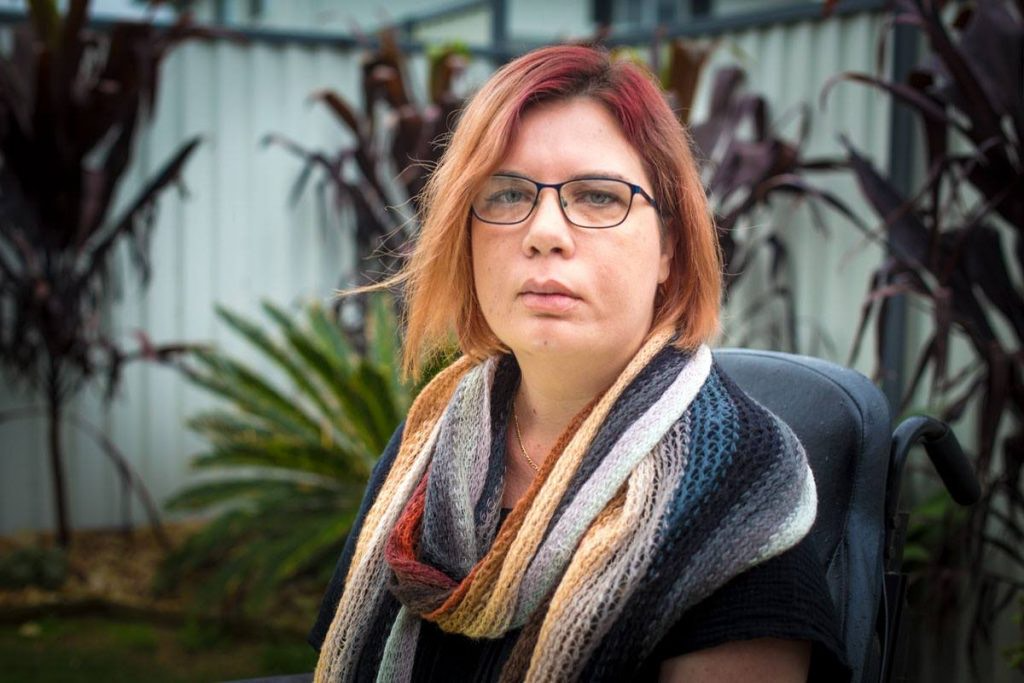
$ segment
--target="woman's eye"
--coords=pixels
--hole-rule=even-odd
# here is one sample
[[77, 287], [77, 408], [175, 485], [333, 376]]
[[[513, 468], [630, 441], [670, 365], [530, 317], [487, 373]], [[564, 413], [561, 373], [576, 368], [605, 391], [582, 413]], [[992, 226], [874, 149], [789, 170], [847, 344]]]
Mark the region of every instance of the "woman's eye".
[[518, 190], [505, 190], [492, 194], [488, 199], [488, 201], [493, 203], [512, 204], [524, 201], [526, 197], [524, 193]]
[[587, 191], [577, 196], [577, 201], [596, 206], [603, 206], [613, 204], [619, 202], [618, 197], [610, 193], [595, 191]]

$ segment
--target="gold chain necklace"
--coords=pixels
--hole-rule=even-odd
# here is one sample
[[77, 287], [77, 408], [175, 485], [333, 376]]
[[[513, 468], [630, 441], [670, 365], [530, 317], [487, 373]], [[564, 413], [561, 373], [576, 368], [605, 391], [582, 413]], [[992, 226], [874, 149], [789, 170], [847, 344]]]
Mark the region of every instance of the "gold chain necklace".
[[533, 470], [537, 473], [539, 473], [539, 468], [525, 449], [523, 440], [521, 434], [517, 413], [513, 406], [513, 416], [517, 439], [521, 451], [527, 461]]

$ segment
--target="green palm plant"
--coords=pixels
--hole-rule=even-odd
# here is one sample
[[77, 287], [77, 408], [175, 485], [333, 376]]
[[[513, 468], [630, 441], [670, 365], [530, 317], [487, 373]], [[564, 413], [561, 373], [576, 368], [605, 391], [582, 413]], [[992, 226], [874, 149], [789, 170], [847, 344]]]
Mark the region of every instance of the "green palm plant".
[[218, 350], [195, 351], [184, 365], [185, 375], [195, 384], [225, 400], [228, 404], [191, 417], [188, 426], [208, 442], [210, 447], [192, 460], [195, 470], [219, 471], [221, 475], [189, 486], [167, 501], [167, 510], [210, 513], [214, 518], [167, 557], [155, 582], [157, 593], [173, 589], [187, 576], [202, 576], [196, 595], [199, 604], [219, 603], [226, 611], [248, 613], [261, 608], [282, 583], [308, 573], [329, 571], [352, 523], [373, 465], [408, 408], [411, 392], [398, 375], [397, 327], [391, 301], [382, 295], [370, 298], [359, 347], [344, 333], [335, 317], [320, 304], [310, 304], [298, 318], [267, 302], [261, 307], [276, 329], [276, 338], [255, 322], [219, 306], [218, 317], [258, 352], [262, 367], [272, 367], [288, 387], [253, 366]]

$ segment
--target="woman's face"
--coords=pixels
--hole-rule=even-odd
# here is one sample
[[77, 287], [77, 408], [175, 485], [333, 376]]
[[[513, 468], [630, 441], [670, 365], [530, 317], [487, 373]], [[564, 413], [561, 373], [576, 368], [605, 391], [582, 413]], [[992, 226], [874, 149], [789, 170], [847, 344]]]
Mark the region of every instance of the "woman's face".
[[[620, 225], [605, 229], [580, 228], [568, 222], [559, 207], [557, 191], [547, 187], [540, 192], [537, 205], [525, 222], [501, 226], [471, 218], [471, 243], [476, 292], [485, 319], [496, 336], [519, 357], [532, 354], [565, 357], [576, 362], [629, 359], [639, 347], [652, 324], [654, 299], [658, 283], [666, 281], [671, 257], [661, 246], [657, 210], [641, 195], [634, 196], [627, 218]], [[640, 157], [623, 135], [616, 120], [602, 105], [592, 99], [580, 98], [535, 106], [528, 110], [497, 173], [517, 175], [543, 183], [558, 183], [582, 176], [619, 178], [640, 186], [653, 197], [653, 189]]]

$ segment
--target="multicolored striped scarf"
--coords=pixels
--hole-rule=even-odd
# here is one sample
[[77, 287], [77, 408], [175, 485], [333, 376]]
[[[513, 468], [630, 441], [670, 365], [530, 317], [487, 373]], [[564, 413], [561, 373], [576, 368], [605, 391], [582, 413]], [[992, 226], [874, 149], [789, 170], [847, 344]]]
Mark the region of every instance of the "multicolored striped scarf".
[[442, 372], [421, 392], [408, 414], [398, 454], [364, 520], [335, 615], [322, 648], [315, 681], [407, 681], [411, 677], [420, 624], [427, 618], [444, 630], [475, 638], [498, 638], [521, 628], [501, 676], [503, 681], [620, 680], [636, 668], [683, 613], [739, 573], [795, 545], [811, 527], [817, 509], [814, 481], [801, 445], [789, 427], [739, 389], [717, 366], [706, 346], [684, 353], [668, 344], [668, 335], [657, 335], [642, 347], [611, 387], [573, 421], [544, 462], [533, 483], [499, 529], [508, 417], [519, 371], [510, 355], [475, 363], [463, 358]]

